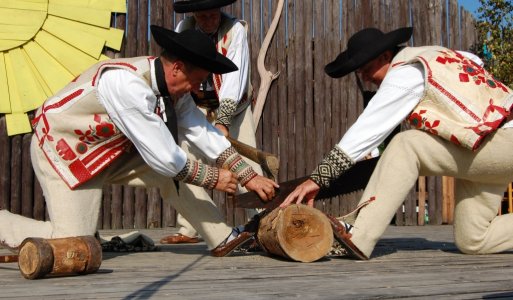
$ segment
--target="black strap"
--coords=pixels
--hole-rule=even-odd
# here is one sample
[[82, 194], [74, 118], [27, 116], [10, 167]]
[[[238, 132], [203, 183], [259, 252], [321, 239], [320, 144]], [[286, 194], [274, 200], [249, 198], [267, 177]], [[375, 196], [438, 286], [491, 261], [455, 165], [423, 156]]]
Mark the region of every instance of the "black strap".
[[[155, 61], [155, 71], [157, 86], [165, 105], [165, 112], [167, 121], [166, 124], [168, 129], [171, 133], [176, 144], [178, 145], [178, 134], [177, 117], [173, 102], [169, 93], [165, 79], [165, 75], [162, 63], [159, 57]], [[179, 185], [177, 180], [173, 180], [178, 193], [179, 190]]]
[[165, 112], [167, 120], [166, 124], [174, 139], [178, 145], [178, 138], [177, 119], [176, 112], [174, 108], [174, 104], [170, 96], [165, 79], [165, 75], [162, 63], [159, 57], [155, 61], [155, 71], [157, 86], [161, 96], [162, 96], [165, 104]]

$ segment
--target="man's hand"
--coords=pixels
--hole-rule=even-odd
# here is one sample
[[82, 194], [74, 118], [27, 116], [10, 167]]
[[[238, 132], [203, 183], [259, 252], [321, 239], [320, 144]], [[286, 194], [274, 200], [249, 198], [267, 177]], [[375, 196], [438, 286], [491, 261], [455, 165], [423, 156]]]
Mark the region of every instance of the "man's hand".
[[290, 193], [280, 206], [280, 208], [284, 208], [288, 206], [294, 202], [297, 204], [299, 204], [306, 198], [308, 206], [313, 207], [314, 199], [318, 192], [319, 192], [320, 188], [315, 182], [310, 179], [308, 179], [295, 188], [295, 190]]
[[224, 136], [228, 136], [229, 134], [229, 129], [224, 125], [220, 124], [216, 124], [215, 127], [220, 130], [223, 134]]
[[228, 193], [235, 193], [235, 192], [237, 188], [238, 181], [236, 175], [230, 171], [225, 169], [219, 169], [219, 176], [218, 181], [215, 187], [216, 190], [222, 191]]
[[251, 179], [245, 186], [247, 190], [256, 192], [263, 201], [269, 201], [274, 197], [275, 193], [275, 188], [279, 188], [279, 185], [271, 179], [258, 175]]

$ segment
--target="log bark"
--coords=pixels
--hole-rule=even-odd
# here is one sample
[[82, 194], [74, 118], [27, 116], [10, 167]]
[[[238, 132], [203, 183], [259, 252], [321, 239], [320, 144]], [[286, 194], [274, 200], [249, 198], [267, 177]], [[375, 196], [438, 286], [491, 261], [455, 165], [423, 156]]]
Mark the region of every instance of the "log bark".
[[320, 211], [314, 208], [304, 205], [291, 205], [284, 209], [276, 208], [261, 219], [257, 236], [259, 241], [266, 252], [289, 259], [302, 262], [312, 262], [318, 260], [326, 255], [330, 250], [333, 243], [333, 233], [329, 222], [326, 216]]

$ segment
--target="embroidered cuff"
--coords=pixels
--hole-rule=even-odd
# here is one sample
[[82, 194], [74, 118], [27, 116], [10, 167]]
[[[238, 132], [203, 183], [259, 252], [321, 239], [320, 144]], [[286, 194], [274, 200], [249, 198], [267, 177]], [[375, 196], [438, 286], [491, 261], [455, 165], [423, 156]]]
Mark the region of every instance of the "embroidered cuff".
[[202, 163], [198, 161], [193, 161], [188, 158], [185, 167], [176, 175], [175, 179], [187, 183], [203, 187], [209, 189], [214, 189], [218, 181], [219, 175], [219, 170], [216, 168]]
[[312, 173], [309, 178], [316, 183], [321, 187], [329, 187], [332, 181], [337, 178], [354, 165], [355, 163], [352, 159], [337, 146], [335, 146], [325, 157]]
[[245, 162], [241, 156], [233, 147], [229, 147], [220, 155], [216, 161], [217, 166], [228, 166], [228, 168], [231, 172], [235, 173], [241, 185], [244, 186], [252, 179], [257, 175], [257, 174], [250, 165]]
[[222, 99], [220, 102], [219, 108], [217, 110], [217, 118], [215, 122], [215, 125], [220, 124], [225, 126], [229, 128], [230, 126], [233, 115], [237, 108], [238, 103], [231, 99], [225, 98], [227, 99]]

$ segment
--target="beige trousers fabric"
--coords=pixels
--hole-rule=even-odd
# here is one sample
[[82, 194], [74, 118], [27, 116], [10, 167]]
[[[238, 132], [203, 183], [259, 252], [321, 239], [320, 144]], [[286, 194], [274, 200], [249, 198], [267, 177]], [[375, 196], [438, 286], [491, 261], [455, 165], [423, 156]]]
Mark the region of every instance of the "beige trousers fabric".
[[513, 128], [499, 129], [486, 138], [483, 144], [477, 151], [473, 152], [436, 136], [419, 130], [409, 130], [396, 135], [381, 157], [362, 196], [360, 204], [375, 196], [375, 200], [360, 210], [354, 222], [351, 241], [366, 255], [370, 256], [376, 244], [407, 195], [415, 185], [419, 175], [429, 176], [442, 175], [455, 177], [455, 198], [454, 233], [456, 246], [465, 254], [482, 254], [495, 253], [513, 249], [513, 214], [497, 215], [507, 184], [513, 180]]
[[[31, 145], [31, 157], [34, 170], [43, 190], [50, 220], [46, 222], [38, 221], [11, 213], [5, 210], [0, 211], [0, 240], [13, 247], [17, 246], [27, 237], [55, 238], [85, 235], [93, 235], [97, 228], [98, 218], [102, 200], [102, 189], [105, 184], [126, 184], [134, 186], [158, 187], [164, 201], [170, 201], [173, 206], [190, 221], [206, 241], [207, 246], [211, 249], [220, 244], [231, 232], [232, 228], [225, 223], [224, 219], [216, 206], [209, 202], [189, 196], [187, 199], [178, 197], [176, 189], [171, 178], [161, 175], [149, 167], [135, 150], [131, 153], [124, 154], [97, 176], [74, 190], [70, 190], [64, 182], [53, 169], [38, 146], [38, 140], [33, 137]], [[184, 194], [189, 193], [185, 189]]]
[[[253, 120], [251, 106], [248, 106], [248, 108], [239, 114], [233, 117], [230, 128], [230, 136], [239, 141], [254, 147], [256, 147], [255, 130], [255, 125]], [[214, 205], [215, 205], [207, 191], [203, 188], [188, 184], [180, 185], [180, 196], [189, 199], [189, 201], [194, 198], [200, 199], [203, 201], [208, 201]], [[195, 237], [198, 233], [194, 226], [185, 217], [178, 213], [177, 218], [177, 223], [178, 233], [190, 237]], [[183, 137], [180, 137], [180, 145], [188, 155], [192, 159], [200, 160], [207, 163], [205, 158], [201, 155], [199, 151], [191, 146]], [[248, 159], [244, 159], [259, 175], [263, 174], [260, 165]], [[246, 215], [250, 218], [254, 216], [257, 212], [255, 209], [246, 209]], [[243, 193], [247, 191], [245, 188], [239, 185], [237, 193]], [[182, 194], [182, 190], [187, 190], [187, 193]]]

